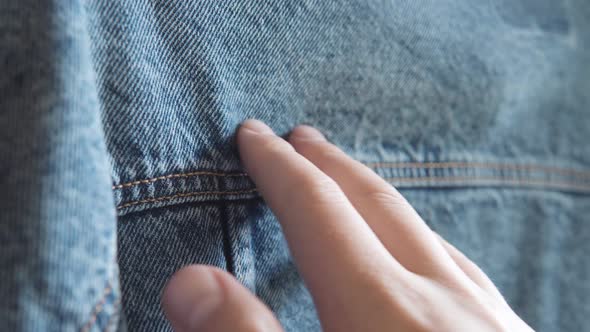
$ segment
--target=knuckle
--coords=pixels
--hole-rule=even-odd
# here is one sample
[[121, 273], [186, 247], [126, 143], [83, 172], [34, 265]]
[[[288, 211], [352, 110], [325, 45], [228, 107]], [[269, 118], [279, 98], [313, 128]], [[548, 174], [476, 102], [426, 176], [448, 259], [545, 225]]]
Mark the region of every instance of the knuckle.
[[298, 184], [296, 184], [299, 188], [297, 191], [301, 196], [305, 203], [317, 205], [320, 204], [333, 204], [342, 203], [347, 201], [346, 197], [335, 181], [328, 177], [318, 179], [316, 178], [305, 180]]
[[267, 308], [262, 308], [253, 313], [249, 311], [242, 323], [239, 327], [239, 331], [248, 332], [273, 331], [277, 330], [276, 329], [276, 323], [274, 318], [271, 313], [270, 313], [265, 310]]
[[331, 160], [339, 158], [341, 158], [344, 154], [341, 149], [334, 145], [330, 143], [323, 143], [319, 150], [319, 158], [323, 159], [324, 160]]
[[293, 151], [293, 147], [280, 137], [271, 135], [268, 135], [268, 137], [265, 137], [260, 144], [260, 148], [267, 152], [271, 154], [283, 153], [287, 151]]
[[319, 160], [330, 160], [342, 154], [342, 151], [338, 147], [331, 143], [326, 141], [306, 141], [298, 144], [297, 150], [304, 155], [310, 156], [314, 159]]
[[374, 275], [365, 273], [361, 277], [360, 286], [356, 287], [366, 298], [374, 302], [374, 305], [384, 309], [388, 312], [398, 314], [398, 319], [403, 320], [411, 326], [417, 331], [432, 331], [432, 329], [427, 329], [428, 323], [428, 318], [424, 314], [432, 305], [432, 299], [427, 292], [420, 281], [411, 274], [405, 275], [404, 274], [393, 277], [387, 275], [379, 274]]
[[368, 188], [363, 196], [365, 199], [381, 205], [397, 208], [409, 207], [410, 205], [404, 197], [398, 192], [391, 188], [387, 188], [379, 187], [377, 188], [373, 187]]
[[412, 303], [412, 308], [403, 306], [400, 310], [405, 311], [405, 316], [409, 324], [415, 327], [417, 331], [435, 331], [441, 328], [439, 324], [446, 319], [440, 316], [441, 309], [438, 304], [431, 299], [442, 296], [447, 296], [445, 290], [426, 278], [418, 277], [413, 280], [414, 287], [404, 288], [403, 293], [400, 297], [404, 297], [405, 302]]

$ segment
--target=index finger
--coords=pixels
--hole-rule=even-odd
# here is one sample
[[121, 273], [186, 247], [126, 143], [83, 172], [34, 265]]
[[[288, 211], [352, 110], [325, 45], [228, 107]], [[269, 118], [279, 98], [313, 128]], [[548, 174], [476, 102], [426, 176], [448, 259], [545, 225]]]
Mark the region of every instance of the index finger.
[[[280, 222], [295, 261], [313, 296], [320, 311], [323, 306], [339, 305], [334, 302], [351, 300], [342, 298], [355, 292], [364, 292], [361, 284], [375, 282], [372, 278], [379, 275], [399, 275], [405, 271], [388, 252], [334, 181], [309, 161], [297, 153], [289, 143], [274, 134], [271, 129], [259, 121], [249, 120], [243, 124], [238, 133], [238, 144], [242, 160], [248, 173], [256, 184], [261, 194]], [[360, 284], [351, 289], [351, 279]]]

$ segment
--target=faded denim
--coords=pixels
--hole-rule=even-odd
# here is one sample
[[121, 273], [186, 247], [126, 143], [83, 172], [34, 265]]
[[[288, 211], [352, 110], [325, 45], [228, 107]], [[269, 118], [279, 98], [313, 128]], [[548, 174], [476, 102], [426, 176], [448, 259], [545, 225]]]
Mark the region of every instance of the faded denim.
[[311, 298], [293, 265], [279, 226], [242, 169], [233, 139], [238, 124], [249, 117], [262, 119], [283, 135], [297, 123], [316, 125], [331, 140], [399, 188], [429, 224], [483, 268], [521, 317], [539, 331], [581, 331], [589, 324], [590, 310], [590, 226], [590, 2], [585, 0], [273, 1], [152, 0], [68, 1], [3, 0], [0, 5], [0, 321], [8, 331], [170, 331], [159, 304], [160, 290], [174, 271], [189, 263], [207, 263], [229, 270], [273, 309], [288, 331], [315, 331], [320, 329]]

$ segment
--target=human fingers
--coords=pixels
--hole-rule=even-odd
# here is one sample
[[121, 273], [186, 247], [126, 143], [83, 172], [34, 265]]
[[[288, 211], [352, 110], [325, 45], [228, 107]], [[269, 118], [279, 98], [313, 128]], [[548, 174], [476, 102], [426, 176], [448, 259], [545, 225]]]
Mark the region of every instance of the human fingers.
[[472, 261], [463, 253], [437, 233], [434, 233], [447, 252], [460, 269], [474, 282], [483, 289], [500, 299], [505, 303], [505, 299], [494, 284], [484, 272]]
[[299, 153], [309, 160], [327, 175], [334, 179], [357, 210], [393, 256], [407, 269], [418, 274], [429, 276], [445, 276], [453, 278], [463, 275], [443, 248], [431, 230], [411, 206], [397, 190], [366, 166], [350, 157], [337, 147], [326, 140], [320, 132], [310, 126], [299, 126], [294, 129], [289, 137], [289, 141]]
[[[382, 290], [403, 286], [405, 276], [409, 274], [389, 253], [349, 201], [336, 182], [295, 151], [289, 143], [277, 136], [260, 121], [245, 121], [238, 133], [238, 143], [242, 160], [249, 175], [256, 184], [259, 191], [279, 220], [297, 265], [312, 294], [324, 326], [334, 326], [360, 315], [370, 315], [369, 308], [379, 306], [374, 302], [384, 298]], [[371, 292], [380, 294], [372, 297]]]
[[162, 306], [167, 317], [176, 332], [189, 332], [210, 331], [214, 332], [237, 331], [276, 332], [283, 331], [278, 321], [267, 307], [228, 273], [215, 267], [200, 265], [192, 265], [177, 271], [165, 287], [162, 298]]

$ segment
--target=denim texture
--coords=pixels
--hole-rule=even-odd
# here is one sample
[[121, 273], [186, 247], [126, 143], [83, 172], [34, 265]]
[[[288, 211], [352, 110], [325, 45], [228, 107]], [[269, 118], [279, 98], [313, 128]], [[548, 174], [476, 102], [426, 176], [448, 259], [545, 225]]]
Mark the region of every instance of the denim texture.
[[233, 136], [239, 123], [251, 116], [267, 122], [281, 135], [300, 122], [317, 126], [330, 140], [400, 189], [431, 227], [455, 244], [487, 272], [519, 315], [539, 331], [578, 331], [586, 328], [590, 314], [590, 263], [587, 258], [590, 246], [590, 72], [590, 1], [578, 0], [302, 1], [111, 0], [62, 1], [6, 0], [0, 3], [0, 209], [0, 322], [10, 331], [170, 331], [159, 304], [161, 289], [174, 270], [191, 263], [208, 263], [228, 270], [272, 308], [288, 331], [315, 331], [320, 329], [311, 298], [295, 269], [278, 224], [241, 167]]
[[81, 5], [63, 5], [49, 1], [0, 1], [0, 299], [0, 331], [87, 331], [108, 325], [111, 317], [118, 307], [119, 290], [116, 257], [116, 210], [113, 203], [109, 160], [100, 118], [98, 90], [91, 54], [86, 11]]

